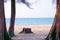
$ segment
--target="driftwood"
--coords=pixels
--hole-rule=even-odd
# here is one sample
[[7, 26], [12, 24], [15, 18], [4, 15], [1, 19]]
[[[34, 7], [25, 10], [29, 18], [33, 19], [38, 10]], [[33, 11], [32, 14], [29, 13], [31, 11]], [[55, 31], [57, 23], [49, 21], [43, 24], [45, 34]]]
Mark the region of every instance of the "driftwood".
[[33, 33], [31, 30], [31, 28], [23, 28], [23, 30], [19, 33]]

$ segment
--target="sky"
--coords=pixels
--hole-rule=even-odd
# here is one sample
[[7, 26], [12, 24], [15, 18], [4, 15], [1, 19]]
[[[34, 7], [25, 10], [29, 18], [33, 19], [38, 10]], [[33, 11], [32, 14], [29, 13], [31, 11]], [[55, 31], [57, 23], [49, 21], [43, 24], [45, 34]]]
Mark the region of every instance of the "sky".
[[[28, 0], [28, 2], [33, 3], [31, 6], [31, 8], [34, 8], [32, 9], [28, 8], [25, 4], [21, 3], [16, 3], [16, 18], [53, 18], [55, 16], [56, 8], [56, 3], [52, 3], [52, 0], [32, 0], [34, 1], [30, 0], [31, 1]], [[10, 18], [11, 16], [11, 2], [9, 1], [6, 3], [4, 3], [5, 11], [5, 16], [6, 18]], [[37, 2], [36, 3], [36, 1], [37, 1]]]

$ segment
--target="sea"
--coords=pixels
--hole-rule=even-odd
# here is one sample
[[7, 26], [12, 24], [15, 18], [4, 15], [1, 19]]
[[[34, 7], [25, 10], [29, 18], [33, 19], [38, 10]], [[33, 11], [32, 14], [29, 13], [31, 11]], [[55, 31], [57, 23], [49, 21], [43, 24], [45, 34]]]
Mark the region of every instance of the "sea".
[[[47, 24], [52, 24], [54, 20], [54, 18], [15, 18], [15, 25], [35, 25], [46, 24], [49, 25]], [[10, 18], [6, 18], [6, 24], [9, 25], [10, 25]]]

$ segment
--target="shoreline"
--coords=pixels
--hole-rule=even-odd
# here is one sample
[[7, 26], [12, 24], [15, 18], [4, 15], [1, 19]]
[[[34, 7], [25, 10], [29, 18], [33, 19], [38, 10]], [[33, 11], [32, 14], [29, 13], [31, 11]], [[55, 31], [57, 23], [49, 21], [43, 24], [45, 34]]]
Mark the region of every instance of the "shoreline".
[[[36, 25], [43, 26], [41, 25], [48, 26], [46, 25], [52, 26], [52, 24], [33, 24], [31, 25]], [[13, 26], [23, 26], [21, 25], [16, 25], [16, 24]], [[8, 27], [11, 25], [8, 25], [10, 24], [6, 25]], [[26, 25], [25, 24], [25, 26], [26, 26]]]

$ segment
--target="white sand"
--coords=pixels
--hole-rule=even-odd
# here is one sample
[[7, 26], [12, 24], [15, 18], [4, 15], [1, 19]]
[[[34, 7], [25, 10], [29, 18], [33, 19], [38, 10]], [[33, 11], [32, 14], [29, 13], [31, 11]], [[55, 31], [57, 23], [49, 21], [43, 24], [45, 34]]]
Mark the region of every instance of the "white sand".
[[[52, 25], [50, 24], [48, 25], [15, 25], [14, 30], [16, 36], [11, 38], [14, 40], [44, 40], [47, 36], [50, 30]], [[36, 34], [17, 34], [23, 30], [23, 28], [31, 28], [32, 32]], [[7, 31], [9, 28], [10, 27], [7, 27]]]
[[[17, 34], [23, 30], [23, 28], [31, 28], [32, 32], [37, 33], [38, 33], [38, 34], [42, 32], [45, 33], [43, 32], [48, 33], [50, 31], [51, 25], [51, 24], [47, 25], [15, 25], [14, 30], [15, 34]], [[7, 27], [7, 29], [8, 31], [9, 27]]]

